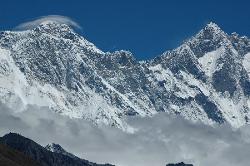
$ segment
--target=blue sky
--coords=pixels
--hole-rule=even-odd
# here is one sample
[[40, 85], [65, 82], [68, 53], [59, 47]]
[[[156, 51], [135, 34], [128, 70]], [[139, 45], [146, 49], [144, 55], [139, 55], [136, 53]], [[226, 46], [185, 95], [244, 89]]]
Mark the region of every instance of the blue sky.
[[0, 6], [0, 30], [11, 29], [21, 23], [33, 20], [40, 16], [53, 15], [61, 15], [70, 17], [82, 26], [81, 34], [87, 39], [92, 42], [104, 51], [111, 51], [123, 49], [131, 51], [137, 59], [148, 59], [156, 56], [167, 50], [175, 48], [184, 40], [197, 32], [207, 23], [211, 21], [216, 22], [225, 32], [230, 33], [235, 31], [241, 35], [250, 36], [250, 13], [249, 8], [250, 4], [250, 0], [158, 0], [68, 0], [44, 0], [40, 1], [36, 0], [2, 0]]

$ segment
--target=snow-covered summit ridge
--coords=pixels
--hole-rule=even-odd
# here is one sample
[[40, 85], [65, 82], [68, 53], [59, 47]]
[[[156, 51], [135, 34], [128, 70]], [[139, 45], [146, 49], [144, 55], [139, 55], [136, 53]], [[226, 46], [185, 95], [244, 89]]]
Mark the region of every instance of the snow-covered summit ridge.
[[76, 156], [68, 152], [59, 145], [59, 144], [52, 143], [47, 145], [46, 144], [45, 149], [47, 149], [49, 151], [56, 153], [62, 154], [66, 156], [68, 156], [72, 158], [78, 158]]
[[40, 23], [36, 28], [32, 29], [34, 31], [39, 31], [42, 33], [46, 33], [55, 37], [62, 38], [73, 41], [73, 42], [77, 42], [81, 45], [88, 48], [88, 49], [98, 53], [103, 54], [103, 52], [95, 46], [95, 45], [84, 38], [76, 33], [75, 32], [72, 26], [71, 26], [67, 24], [49, 20], [47, 20], [45, 21]]
[[65, 150], [58, 144], [53, 143], [46, 145], [45, 148], [50, 151], [53, 152], [59, 152], [57, 153], [65, 152]]
[[87, 40], [86, 39], [75, 32], [75, 27], [69, 24], [62, 22], [51, 19], [53, 20], [47, 20], [41, 21], [34, 24], [38, 24], [35, 26], [33, 25], [26, 29], [24, 28], [20, 30], [10, 32], [8, 32], [12, 34], [14, 33], [18, 34], [21, 36], [26, 35], [24, 34], [37, 35], [45, 35], [51, 38], [58, 38], [63, 40], [67, 40], [68, 42], [72, 42], [76, 44], [80, 45], [86, 49], [90, 51], [95, 52], [101, 54], [105, 53], [99, 49], [92, 43]]
[[205, 29], [211, 29], [215, 32], [217, 32], [217, 33], [222, 31], [220, 27], [215, 23], [213, 22], [208, 23], [205, 27]]
[[229, 35], [224, 32], [214, 23], [209, 24], [199, 32], [176, 49], [169, 51], [150, 61], [138, 62], [129, 51], [103, 52], [66, 25], [53, 22], [45, 22], [32, 29], [23, 31], [9, 31], [0, 33], [0, 89], [1, 101], [20, 111], [25, 110], [28, 104], [48, 107], [57, 112], [72, 118], [81, 118], [86, 119], [98, 125], [105, 124], [118, 127], [122, 129], [131, 131], [125, 120], [127, 116], [152, 116], [158, 112], [162, 112], [182, 116], [193, 121], [201, 121], [207, 124], [222, 123], [229, 123], [236, 128], [249, 122], [250, 96], [249, 62], [250, 44], [249, 39], [233, 35]]

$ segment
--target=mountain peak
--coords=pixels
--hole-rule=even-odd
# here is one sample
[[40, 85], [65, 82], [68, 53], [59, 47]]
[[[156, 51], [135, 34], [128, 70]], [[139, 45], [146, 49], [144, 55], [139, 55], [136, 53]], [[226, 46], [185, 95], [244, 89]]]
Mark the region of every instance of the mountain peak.
[[42, 22], [35, 28], [34, 29], [35, 31], [39, 30], [43, 32], [55, 33], [56, 31], [57, 33], [60, 32], [58, 33], [72, 32], [73, 30], [70, 25], [68, 25], [64, 23], [60, 23], [55, 21], [47, 20]]
[[59, 150], [60, 151], [64, 149], [58, 144], [52, 143], [50, 144], [49, 144], [46, 146], [45, 147], [46, 149], [52, 152]]
[[206, 36], [217, 37], [221, 36], [222, 38], [222, 36], [225, 37], [225, 33], [216, 23], [212, 22], [211, 22], [207, 24], [201, 31], [202, 34]]
[[16, 133], [14, 133], [10, 132], [10, 133], [4, 135], [3, 138], [15, 137], [18, 138], [23, 138], [20, 134]]
[[213, 51], [222, 46], [227, 46], [231, 45], [231, 43], [228, 36], [216, 23], [210, 22], [200, 31], [194, 36], [186, 42], [187, 46], [188, 44], [189, 46], [196, 56], [199, 57], [203, 56], [205, 53]]
[[62, 23], [55, 21], [51, 20], [47, 20], [42, 22], [38, 25], [43, 26], [48, 26], [61, 27], [59, 28], [63, 27], [67, 27], [69, 28], [72, 26], [65, 24], [67, 23]]
[[212, 29], [216, 31], [221, 30], [221, 29], [216, 23], [212, 22], [211, 22], [207, 24], [205, 28], [206, 29]]
[[62, 153], [60, 152], [65, 152], [65, 151], [59, 144], [51, 143], [52, 144], [48, 144], [45, 148], [50, 151], [53, 152], [57, 152]]
[[69, 40], [82, 46], [89, 51], [92, 52], [102, 54], [104, 53], [99, 49], [92, 43], [87, 40], [83, 37], [76, 33], [74, 27], [65, 23], [63, 23], [51, 20], [46, 20], [37, 25], [38, 26], [33, 29], [33, 32], [40, 34], [43, 34], [51, 36], [51, 37], [62, 38]]
[[213, 22], [211, 22], [207, 24], [200, 32], [199, 34], [198, 32], [198, 36], [201, 35], [207, 38], [211, 38], [216, 39], [216, 38], [218, 39], [219, 38], [223, 40], [226, 38], [227, 38], [227, 34], [215, 23]]
[[72, 154], [68, 152], [59, 145], [60, 144], [50, 143], [52, 144], [47, 144], [49, 145], [45, 146], [45, 150], [46, 148], [49, 152], [50, 151], [54, 153], [57, 153], [62, 154], [68, 156], [72, 158], [76, 158], [77, 157]]

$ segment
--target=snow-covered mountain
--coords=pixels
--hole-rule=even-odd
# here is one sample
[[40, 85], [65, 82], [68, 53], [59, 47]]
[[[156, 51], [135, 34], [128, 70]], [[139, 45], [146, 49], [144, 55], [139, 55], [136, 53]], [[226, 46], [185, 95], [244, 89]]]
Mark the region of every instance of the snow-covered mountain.
[[126, 116], [151, 116], [159, 112], [165, 112], [170, 114], [179, 115], [194, 121], [201, 121], [207, 124], [228, 122], [236, 128], [249, 122], [250, 112], [250, 40], [246, 37], [241, 37], [235, 33], [229, 35], [224, 32], [214, 23], [210, 23], [196, 35], [174, 50], [168, 51], [149, 61], [137, 61], [129, 51], [104, 52], [73, 31], [68, 25], [47, 21], [42, 23], [34, 29], [22, 31], [5, 31], [0, 33], [0, 101], [18, 111], [23, 111], [29, 105], [47, 106], [59, 113], [75, 118], [81, 118], [89, 120], [97, 124], [105, 124], [118, 127], [125, 130], [129, 129], [124, 120]]

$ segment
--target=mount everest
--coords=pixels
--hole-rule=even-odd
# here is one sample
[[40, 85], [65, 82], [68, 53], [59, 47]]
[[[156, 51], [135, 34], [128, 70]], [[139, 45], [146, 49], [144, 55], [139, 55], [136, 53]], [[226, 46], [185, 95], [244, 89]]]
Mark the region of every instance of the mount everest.
[[200, 121], [206, 124], [228, 123], [237, 128], [249, 122], [250, 110], [250, 40], [246, 37], [241, 37], [235, 33], [229, 35], [222, 30], [214, 23], [210, 23], [199, 32], [176, 49], [166, 52], [150, 61], [137, 61], [129, 51], [104, 52], [78, 34], [68, 25], [50, 21], [45, 21], [33, 29], [21, 31], [0, 31], [0, 101], [18, 112], [23, 111], [30, 105], [37, 105], [41, 107], [48, 107], [54, 111], [72, 118], [82, 118], [93, 122], [98, 125], [105, 124], [127, 130], [126, 116], [152, 116], [159, 112], [165, 112], [172, 115], [177, 115], [193, 121]]

